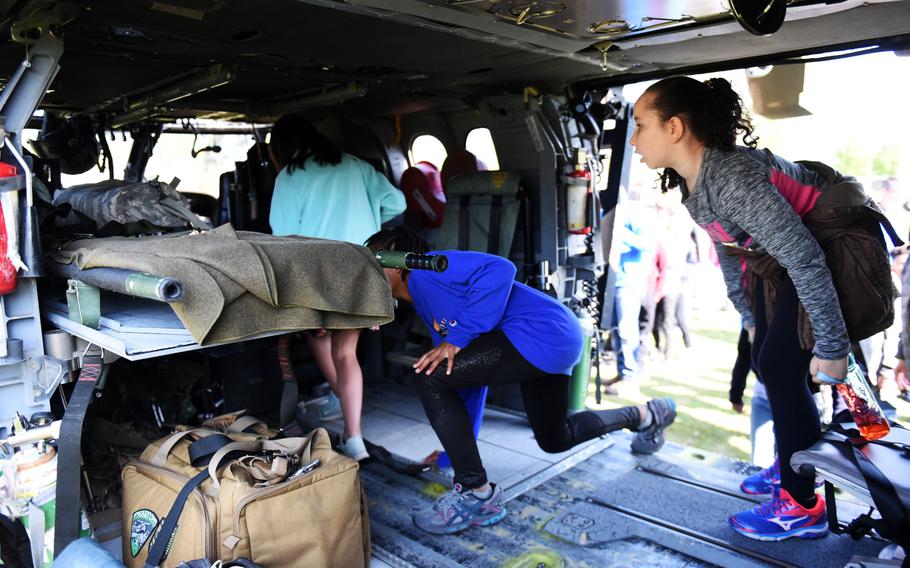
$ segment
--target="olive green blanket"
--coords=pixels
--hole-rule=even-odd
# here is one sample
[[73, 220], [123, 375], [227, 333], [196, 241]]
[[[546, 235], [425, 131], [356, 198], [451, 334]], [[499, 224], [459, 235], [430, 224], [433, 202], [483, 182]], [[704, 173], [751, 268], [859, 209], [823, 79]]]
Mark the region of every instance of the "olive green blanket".
[[118, 237], [75, 240], [51, 255], [53, 261], [66, 264], [75, 262], [80, 268], [113, 267], [173, 278], [183, 283], [185, 298], [170, 305], [196, 340], [203, 345], [239, 340], [267, 332], [322, 328], [331, 329], [364, 328], [389, 322], [393, 317], [393, 304], [388, 281], [369, 249], [348, 243], [303, 237], [279, 237], [253, 232], [235, 231], [229, 224], [210, 231], [178, 233], [147, 237]]

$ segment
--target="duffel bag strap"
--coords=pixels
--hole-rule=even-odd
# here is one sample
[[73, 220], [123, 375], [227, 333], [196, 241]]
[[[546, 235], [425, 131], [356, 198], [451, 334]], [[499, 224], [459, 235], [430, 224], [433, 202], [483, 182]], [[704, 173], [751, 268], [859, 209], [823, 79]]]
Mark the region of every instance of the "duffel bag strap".
[[229, 453], [236, 452], [241, 452], [246, 453], [253, 452], [257, 452], [263, 449], [263, 442], [257, 441], [251, 442], [231, 442], [217, 450], [212, 456], [207, 469], [205, 472], [212, 479], [213, 485], [208, 493], [215, 496], [220, 490], [220, 482], [218, 478], [218, 471], [220, 463]]
[[290, 463], [295, 461], [296, 455], [291, 460], [285, 455], [279, 455], [269, 459], [262, 456], [248, 455], [237, 461], [232, 467], [240, 467], [249, 474], [252, 479], [256, 481], [255, 486], [265, 486], [284, 480], [287, 476], [291, 468]]
[[165, 517], [154, 543], [151, 547], [144, 565], [145, 568], [157, 568], [166, 557], [177, 529], [177, 523], [190, 494], [208, 478], [212, 469], [217, 470], [219, 463], [231, 453], [229, 446], [236, 446], [241, 443], [231, 442], [229, 438], [221, 434], [216, 434], [199, 439], [190, 446], [189, 451], [194, 466], [201, 467], [207, 462], [209, 467], [204, 468], [181, 488], [173, 504]]
[[[272, 440], [267, 440], [262, 442], [262, 449], [265, 451], [281, 452], [290, 455], [300, 456], [300, 464], [306, 464], [312, 462], [312, 447], [314, 439], [319, 433], [321, 429], [316, 429], [304, 438], [287, 438]], [[324, 430], [322, 434], [325, 435]]]
[[304, 438], [288, 438], [262, 442], [260, 447], [263, 452], [272, 455], [268, 457], [260, 455], [247, 455], [238, 460], [232, 467], [240, 467], [254, 480], [256, 487], [270, 485], [283, 481], [298, 468], [312, 463], [312, 444], [316, 431]]
[[193, 434], [199, 436], [200, 438], [210, 436], [217, 433], [211, 430], [200, 428], [196, 428], [177, 432], [172, 435], [161, 444], [152, 458], [149, 463], [155, 466], [161, 467], [165, 465], [167, 457], [179, 441], [188, 435]]
[[[252, 426], [261, 425], [261, 428], [257, 429], [268, 433], [268, 427], [265, 422], [255, 417], [247, 415], [239, 417], [225, 429], [226, 433], [242, 433]], [[253, 433], [260, 434], [261, 432], [254, 428]]]

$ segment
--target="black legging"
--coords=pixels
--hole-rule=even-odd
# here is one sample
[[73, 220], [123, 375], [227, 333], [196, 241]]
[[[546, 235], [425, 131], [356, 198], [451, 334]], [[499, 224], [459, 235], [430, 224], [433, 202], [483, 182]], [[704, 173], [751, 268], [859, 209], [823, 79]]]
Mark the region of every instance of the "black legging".
[[743, 396], [747, 382], [749, 372], [753, 370], [751, 347], [747, 330], [744, 326], [741, 330], [737, 346], [737, 357], [731, 372], [731, 386], [728, 397], [730, 402], [736, 404], [743, 404]]
[[754, 311], [756, 330], [752, 353], [753, 361], [765, 385], [773, 419], [775, 438], [780, 462], [781, 486], [799, 501], [809, 503], [815, 492], [814, 478], [796, 474], [789, 465], [792, 454], [808, 448], [818, 440], [821, 434], [818, 411], [807, 383], [808, 371], [812, 353], [801, 348], [798, 332], [799, 300], [791, 280], [786, 276], [779, 288], [770, 327], [767, 323], [763, 292], [763, 282], [759, 279], [755, 292]]
[[414, 380], [418, 393], [431, 424], [453, 465], [455, 482], [467, 488], [477, 488], [486, 483], [487, 479], [473, 435], [472, 425], [464, 405], [456, 390], [462, 388], [520, 383], [526, 412], [537, 442], [541, 449], [549, 453], [562, 452], [578, 444], [609, 432], [623, 428], [637, 429], [640, 423], [639, 409], [633, 406], [610, 410], [580, 412], [567, 417], [570, 376], [561, 374], [548, 374], [535, 367], [522, 356], [501, 331], [494, 331], [479, 336], [456, 355], [452, 375], [446, 375], [446, 363], [440, 364], [430, 376], [420, 375]]

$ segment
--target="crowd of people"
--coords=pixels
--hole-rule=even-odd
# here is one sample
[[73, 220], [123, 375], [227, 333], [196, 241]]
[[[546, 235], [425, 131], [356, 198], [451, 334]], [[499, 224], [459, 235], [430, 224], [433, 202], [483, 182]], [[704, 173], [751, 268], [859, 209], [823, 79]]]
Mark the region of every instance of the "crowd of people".
[[[702, 243], [709, 236], [730, 300], [742, 319], [739, 360], [730, 399], [734, 410], [743, 411], [742, 391], [749, 368], [761, 378], [760, 396], [753, 396], [753, 416], [771, 415], [775, 462], [756, 479], [744, 480], [743, 491], [768, 494], [769, 502], [731, 515], [730, 526], [744, 536], [757, 539], [818, 538], [828, 533], [825, 503], [812, 478], [798, 475], [789, 465], [792, 454], [809, 447], [820, 437], [820, 419], [809, 377], [845, 378], [851, 345], [827, 257], [804, 221], [820, 198], [852, 181], [822, 165], [790, 161], [758, 147], [740, 98], [726, 80], [674, 77], [654, 83], [635, 103], [632, 145], [647, 167], [660, 172], [662, 190], [670, 194], [652, 209], [631, 195], [618, 206], [611, 269], [615, 271], [614, 341], [618, 372], [607, 388], [638, 379], [649, 356], [673, 357], [692, 342], [686, 315], [687, 284], [693, 264], [712, 251]], [[519, 382], [528, 419], [538, 445], [546, 452], [559, 452], [622, 427], [636, 432], [631, 450], [645, 455], [659, 450], [677, 413], [674, 401], [662, 397], [638, 406], [568, 413], [570, 374], [582, 351], [582, 332], [576, 316], [557, 300], [515, 280], [515, 267], [507, 259], [484, 253], [447, 251], [450, 269], [442, 273], [385, 268], [394, 299], [409, 303], [430, 331], [434, 345], [414, 365], [416, 393], [454, 469], [454, 487], [429, 507], [414, 513], [414, 523], [425, 531], [443, 535], [498, 522], [506, 515], [501, 490], [487, 478], [466, 410], [457, 389]], [[374, 250], [431, 252], [419, 235], [405, 227], [381, 229], [382, 224], [405, 210], [403, 195], [369, 165], [337, 150], [308, 123], [297, 117], [283, 117], [274, 127], [269, 151], [278, 172], [270, 220], [275, 234], [316, 236], [363, 244]], [[357, 460], [367, 456], [361, 433], [362, 377], [354, 352], [359, 329], [310, 332], [309, 341], [325, 375], [340, 399], [345, 423], [342, 451]], [[906, 367], [885, 354], [885, 340], [874, 339], [862, 348], [868, 368], [876, 377], [906, 379]], [[773, 274], [757, 270], [755, 260], [769, 261], [779, 269]]]

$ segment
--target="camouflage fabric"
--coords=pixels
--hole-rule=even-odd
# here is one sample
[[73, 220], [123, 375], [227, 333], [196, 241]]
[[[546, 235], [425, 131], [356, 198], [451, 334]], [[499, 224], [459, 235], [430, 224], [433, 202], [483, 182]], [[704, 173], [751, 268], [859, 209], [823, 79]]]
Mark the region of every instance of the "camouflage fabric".
[[155, 180], [148, 182], [128, 182], [120, 180], [107, 180], [102, 182], [69, 187], [57, 193], [54, 197], [53, 206], [68, 205], [75, 211], [95, 222], [99, 230], [113, 223], [124, 227], [141, 226], [149, 230], [170, 231], [192, 228], [203, 229], [211, 227], [191, 211], [189, 201], [167, 183]]

